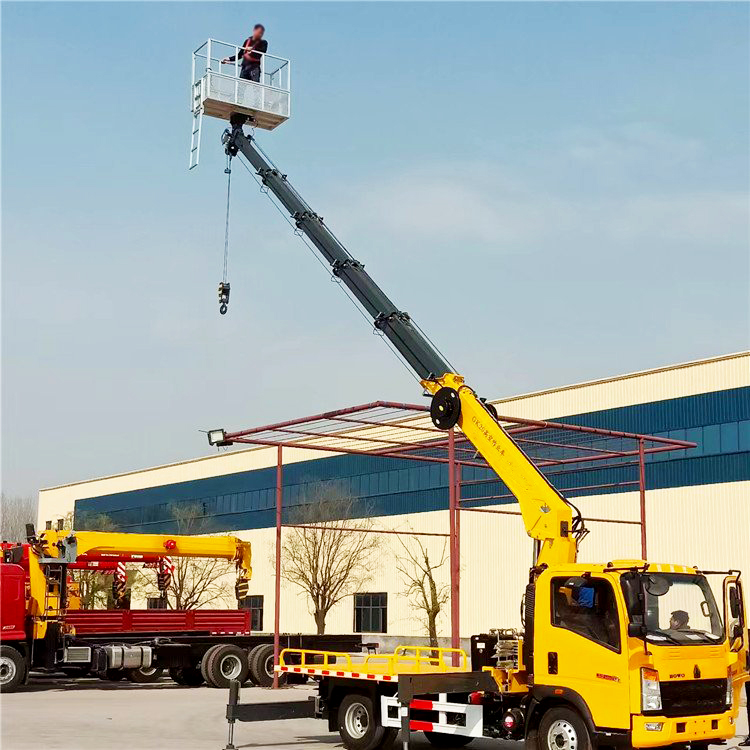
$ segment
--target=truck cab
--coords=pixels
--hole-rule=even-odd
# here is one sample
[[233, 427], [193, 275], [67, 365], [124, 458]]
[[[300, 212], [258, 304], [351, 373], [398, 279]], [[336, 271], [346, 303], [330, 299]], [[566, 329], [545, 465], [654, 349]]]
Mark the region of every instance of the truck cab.
[[704, 574], [696, 569], [677, 565], [646, 564], [642, 561], [618, 561], [602, 566], [583, 564], [549, 567], [540, 572], [533, 585], [533, 609], [526, 623], [524, 651], [529, 693], [537, 708], [527, 716], [527, 731], [537, 732], [543, 748], [572, 747], [576, 729], [573, 722], [559, 719], [555, 725], [543, 719], [549, 707], [564, 704], [581, 717], [592, 740], [647, 748], [677, 743], [706, 744], [733, 737], [739, 708], [739, 690], [748, 672], [746, 622], [739, 575], [730, 572], [724, 579], [723, 613]]

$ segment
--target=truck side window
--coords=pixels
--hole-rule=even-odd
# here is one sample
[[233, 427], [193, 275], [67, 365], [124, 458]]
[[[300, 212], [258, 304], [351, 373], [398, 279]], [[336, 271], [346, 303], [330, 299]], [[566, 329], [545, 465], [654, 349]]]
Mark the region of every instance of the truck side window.
[[619, 651], [620, 647], [620, 627], [616, 600], [611, 585], [605, 580], [587, 577], [552, 578], [552, 624], [569, 630], [589, 639]]

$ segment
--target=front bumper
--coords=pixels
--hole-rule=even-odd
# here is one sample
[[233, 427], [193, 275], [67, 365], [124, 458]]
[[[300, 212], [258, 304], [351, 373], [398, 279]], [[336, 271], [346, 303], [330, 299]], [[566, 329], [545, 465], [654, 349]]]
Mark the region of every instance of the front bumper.
[[[735, 735], [736, 727], [734, 715], [730, 710], [723, 713], [701, 716], [673, 718], [637, 715], [632, 717], [632, 747], [637, 748], [648, 748], [680, 743], [731, 739]], [[645, 726], [659, 723], [663, 725], [660, 730], [647, 730]]]

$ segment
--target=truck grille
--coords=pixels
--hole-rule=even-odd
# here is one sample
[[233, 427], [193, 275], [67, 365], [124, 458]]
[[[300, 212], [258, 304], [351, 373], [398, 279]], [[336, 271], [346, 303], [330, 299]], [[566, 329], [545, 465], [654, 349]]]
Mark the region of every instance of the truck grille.
[[676, 717], [722, 713], [727, 710], [726, 703], [726, 679], [706, 679], [704, 680], [688, 680], [661, 682], [662, 711], [657, 713], [666, 717]]

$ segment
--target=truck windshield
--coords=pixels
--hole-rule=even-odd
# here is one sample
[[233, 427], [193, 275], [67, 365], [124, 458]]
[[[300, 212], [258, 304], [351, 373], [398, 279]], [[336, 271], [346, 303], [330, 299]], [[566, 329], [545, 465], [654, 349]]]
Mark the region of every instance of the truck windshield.
[[[622, 587], [627, 603], [631, 622], [645, 624], [647, 637], [651, 642], [678, 645], [693, 645], [697, 643], [716, 643], [723, 640], [724, 632], [721, 617], [709, 583], [703, 575], [668, 573], [630, 572], [622, 575]], [[641, 602], [639, 595], [642, 589], [646, 602]]]

